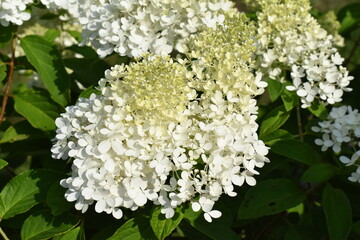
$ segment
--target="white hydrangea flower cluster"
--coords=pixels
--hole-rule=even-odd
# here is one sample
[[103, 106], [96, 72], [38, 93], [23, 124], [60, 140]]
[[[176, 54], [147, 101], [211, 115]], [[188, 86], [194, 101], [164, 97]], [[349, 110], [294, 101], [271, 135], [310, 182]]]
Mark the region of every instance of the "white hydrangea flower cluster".
[[348, 179], [353, 182], [360, 182], [360, 165], [358, 161], [360, 157], [360, 114], [357, 109], [354, 109], [350, 106], [343, 106], [339, 107], [333, 107], [326, 120], [322, 122], [319, 122], [319, 127], [317, 126], [312, 127], [312, 131], [322, 133], [322, 139], [316, 139], [315, 142], [317, 145], [322, 146], [321, 150], [326, 151], [329, 147], [336, 153], [340, 152], [342, 147], [350, 148], [348, 150], [354, 152], [350, 158], [346, 156], [340, 156], [339, 160], [347, 166], [356, 165], [357, 169]]
[[321, 16], [318, 20], [318, 21], [322, 28], [324, 28], [327, 32], [333, 36], [333, 41], [336, 46], [340, 47], [344, 47], [345, 43], [345, 39], [339, 34], [339, 30], [341, 26], [340, 22], [338, 20], [336, 15], [334, 11], [328, 11], [328, 12]]
[[343, 93], [351, 90], [348, 86], [353, 77], [348, 75], [347, 69], [341, 66], [344, 60], [339, 54], [337, 50], [334, 46], [334, 37], [326, 32], [309, 13], [310, 8], [310, 4], [308, 0], [259, 0], [261, 7], [261, 11], [258, 15], [259, 24], [258, 33], [260, 37], [258, 44], [258, 48], [259, 64], [263, 70], [272, 79], [280, 78], [281, 74], [284, 69], [288, 69], [291, 71], [292, 85], [286, 88], [291, 91], [296, 91], [297, 95], [300, 96], [303, 108], [309, 107], [316, 98], [329, 104], [333, 104], [337, 102], [341, 102]]
[[[170, 53], [174, 49], [181, 51], [186, 47], [185, 43], [191, 34], [198, 32], [202, 27], [214, 27], [219, 23], [221, 24], [225, 18], [224, 14], [231, 14], [235, 13], [234, 3], [229, 0], [184, 0], [174, 1], [154, 0], [150, 1], [138, 0], [117, 0], [87, 1], [87, 3], [82, 3], [85, 1], [78, 0], [52, 1], [46, 0], [49, 2], [57, 3], [57, 7], [68, 10], [73, 17], [78, 18], [83, 27], [83, 36], [84, 40], [83, 44], [90, 42], [96, 49], [98, 54], [102, 57], [109, 55], [114, 51], [123, 56], [139, 57], [146, 52], [165, 55]], [[53, 4], [48, 5], [53, 8]]]
[[26, 11], [27, 5], [33, 3], [33, 0], [2, 0], [0, 3], [0, 24], [5, 27], [9, 25], [9, 23], [12, 23], [18, 25], [22, 25], [24, 21], [28, 21], [31, 17], [30, 13]]
[[150, 201], [163, 207], [161, 211], [167, 219], [173, 217], [177, 207], [186, 202], [190, 202], [194, 211], [202, 210], [207, 221], [220, 217], [222, 212], [212, 209], [215, 203], [223, 193], [232, 196], [237, 195], [233, 188], [244, 184], [255, 185], [257, 180], [252, 176], [260, 173], [255, 168], [261, 168], [267, 160], [268, 148], [258, 139], [256, 117], [257, 112], [256, 101], [253, 97], [262, 93], [266, 84], [252, 74], [251, 50], [247, 48], [254, 48], [254, 27], [245, 22], [246, 16], [241, 15], [231, 20], [217, 30], [209, 29], [199, 36], [194, 38], [194, 51], [186, 56], [191, 59], [206, 47], [206, 51], [194, 61], [178, 59], [176, 61], [167, 56], [146, 55], [144, 59], [127, 65], [116, 66], [107, 71], [104, 78], [99, 81], [100, 96], [93, 95], [88, 99], [80, 98], [76, 105], [67, 107], [65, 112], [56, 121], [57, 133], [52, 151], [54, 158], [74, 158], [71, 177], [62, 180], [61, 184], [68, 189], [65, 196], [68, 201], [76, 201], [75, 208], [86, 212], [89, 205], [95, 203], [95, 211], [111, 214], [116, 218], [121, 218], [123, 214], [121, 208], [135, 210]]
[[[0, 24], [6, 27], [11, 23], [18, 25], [22, 25], [26, 21], [30, 20], [31, 14], [27, 9], [31, 3], [32, 4], [37, 3], [37, 1], [31, 0], [2, 0], [0, 3]], [[79, 18], [87, 10], [91, 7], [93, 1], [83, 0], [41, 0], [39, 1], [49, 9], [56, 11], [63, 9], [67, 10], [71, 16], [75, 18]], [[102, 4], [106, 2], [99, 0], [97, 4]]]

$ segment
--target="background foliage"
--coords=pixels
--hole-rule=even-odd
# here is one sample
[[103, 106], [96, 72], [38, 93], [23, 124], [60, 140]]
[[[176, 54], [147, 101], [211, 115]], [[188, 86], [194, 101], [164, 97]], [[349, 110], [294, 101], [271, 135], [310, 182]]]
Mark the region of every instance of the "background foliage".
[[[353, 170], [343, 166], [334, 153], [321, 151], [313, 142], [317, 136], [309, 129], [317, 121], [327, 116], [328, 109], [320, 105], [307, 109], [300, 109], [299, 100], [295, 93], [287, 91], [281, 83], [270, 80], [266, 93], [260, 99], [259, 130], [260, 138], [271, 148], [268, 158], [272, 161], [262, 169], [256, 186], [237, 188], [238, 196], [234, 198], [222, 197], [215, 205], [224, 215], [208, 224], [199, 213], [194, 213], [188, 205], [178, 209], [173, 219], [165, 219], [158, 208], [149, 204], [134, 212], [125, 210], [123, 219], [117, 220], [107, 214], [97, 214], [92, 207], [84, 214], [79, 213], [64, 197], [65, 190], [58, 183], [70, 170], [70, 164], [64, 161], [51, 159], [50, 149], [55, 127], [54, 121], [67, 105], [74, 104], [79, 96], [88, 97], [107, 68], [112, 65], [132, 61], [127, 58], [113, 55], [101, 60], [90, 47], [73, 46], [64, 48], [54, 42], [60, 33], [58, 29], [49, 28], [43, 36], [33, 35], [19, 38], [17, 26], [0, 27], [0, 86], [3, 91], [2, 100], [0, 136], [0, 224], [2, 237], [12, 239], [98, 239], [187, 239], [268, 239], [308, 240], [329, 239], [360, 239], [360, 185], [348, 182], [347, 177]], [[355, 2], [340, 9], [337, 13], [341, 26], [340, 33], [346, 40], [344, 48], [340, 50], [354, 79], [351, 84], [353, 91], [345, 96], [344, 103], [360, 109], [359, 93], [360, 57], [360, 2]], [[18, 40], [26, 57], [11, 57]], [[42, 80], [39, 86], [30, 81], [28, 75], [36, 71]], [[80, 36], [79, 32], [69, 31], [79, 42]], [[74, 58], [75, 53], [81, 53], [85, 58]], [[43, 15], [39, 18], [57, 18], [57, 16]], [[75, 82], [75, 78], [84, 88], [84, 92]], [[320, 12], [314, 11], [314, 16], [320, 16]]]

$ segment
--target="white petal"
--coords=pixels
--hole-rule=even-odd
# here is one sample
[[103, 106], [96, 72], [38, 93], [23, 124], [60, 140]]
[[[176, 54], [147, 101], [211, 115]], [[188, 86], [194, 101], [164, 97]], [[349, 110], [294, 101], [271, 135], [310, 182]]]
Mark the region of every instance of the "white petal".
[[201, 208], [200, 204], [197, 202], [193, 202], [192, 204], [192, 208], [194, 212], [198, 212]]
[[100, 213], [104, 211], [106, 206], [106, 203], [104, 199], [102, 199], [98, 201], [95, 206], [95, 211], [98, 213]]
[[204, 213], [204, 217], [207, 222], [211, 223], [212, 221], [212, 219], [209, 213]]
[[111, 143], [107, 140], [102, 141], [98, 146], [98, 149], [100, 153], [104, 153], [108, 152], [111, 146]]
[[116, 209], [118, 208], [114, 209], [112, 212], [112, 216], [113, 214], [114, 218], [119, 219], [121, 219], [123, 215], [123, 213], [121, 209]]
[[248, 176], [247, 175], [245, 179], [247, 184], [251, 186], [252, 186], [256, 185], [256, 181], [254, 177]]
[[220, 211], [216, 210], [213, 210], [210, 212], [209, 213], [212, 218], [217, 218], [221, 217], [222, 213]]

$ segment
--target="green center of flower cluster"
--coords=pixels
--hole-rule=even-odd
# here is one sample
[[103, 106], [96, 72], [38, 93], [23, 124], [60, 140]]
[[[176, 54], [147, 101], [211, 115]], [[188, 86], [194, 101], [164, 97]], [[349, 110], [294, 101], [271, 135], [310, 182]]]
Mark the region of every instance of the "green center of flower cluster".
[[136, 118], [154, 123], [160, 124], [164, 122], [175, 121], [182, 121], [182, 112], [186, 109], [187, 103], [195, 97], [194, 90], [190, 89], [188, 85], [188, 79], [186, 76], [186, 68], [182, 64], [175, 62], [168, 56], [150, 56], [135, 64], [130, 64], [127, 68], [127, 73], [124, 77], [122, 83], [130, 96], [128, 104], [129, 111], [135, 114]]

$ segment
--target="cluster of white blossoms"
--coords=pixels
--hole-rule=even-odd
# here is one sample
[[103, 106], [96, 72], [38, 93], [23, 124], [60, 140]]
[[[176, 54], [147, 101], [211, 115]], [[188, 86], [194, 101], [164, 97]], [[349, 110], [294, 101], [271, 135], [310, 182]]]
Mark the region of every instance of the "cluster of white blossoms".
[[360, 165], [358, 161], [360, 157], [360, 114], [357, 109], [353, 109], [349, 106], [343, 106], [339, 107], [333, 107], [326, 120], [322, 122], [319, 122], [319, 126], [312, 127], [312, 131], [322, 133], [322, 139], [316, 139], [315, 142], [318, 145], [322, 146], [321, 150], [326, 151], [329, 147], [336, 153], [340, 152], [342, 147], [347, 148], [349, 152], [354, 152], [350, 158], [346, 156], [340, 156], [339, 160], [347, 166], [356, 165], [357, 169], [348, 179], [353, 182], [360, 182]]
[[31, 17], [30, 13], [26, 11], [27, 5], [33, 3], [33, 0], [2, 0], [0, 3], [0, 24], [3, 26], [8, 26], [10, 22], [11, 23], [18, 25], [22, 25], [24, 21], [28, 21]]
[[78, 19], [83, 27], [83, 36], [84, 40], [83, 44], [90, 42], [100, 56], [104, 57], [110, 54], [114, 51], [123, 56], [137, 57], [146, 52], [165, 55], [170, 53], [175, 49], [181, 52], [186, 46], [186, 42], [191, 34], [198, 32], [201, 28], [208, 27], [214, 27], [218, 24], [223, 22], [225, 18], [224, 14], [235, 14], [234, 3], [229, 0], [181, 0], [177, 1], [159, 0], [146, 1], [142, 0], [123, 0], [119, 1], [111, 0], [94, 1], [74, 0], [55, 1], [51, 0], [41, 0], [49, 2], [46, 4], [51, 8], [60, 8], [68, 10], [71, 16]]
[[[30, 5], [33, 4], [37, 4], [40, 2], [47, 8], [55, 12], [59, 10], [64, 9], [68, 11], [70, 15], [76, 18], [79, 18], [81, 13], [90, 8], [92, 1], [84, 0], [42, 0], [38, 1], [30, 0], [2, 0], [0, 3], [0, 25], [7, 26], [11, 23], [17, 25], [23, 25], [24, 22], [30, 20], [31, 16]], [[99, 1], [95, 1], [101, 4], [105, 2]]]
[[258, 55], [259, 65], [269, 78], [282, 80], [282, 74], [284, 70], [291, 70], [292, 85], [286, 87], [289, 91], [295, 91], [300, 96], [303, 108], [309, 107], [315, 99], [319, 99], [324, 102], [330, 104], [341, 102], [343, 93], [351, 90], [348, 86], [353, 77], [348, 75], [348, 71], [345, 67], [341, 66], [344, 60], [339, 54], [335, 46], [334, 37], [326, 32], [309, 13], [310, 7], [309, 0], [258, 0], [261, 6], [261, 10], [258, 14], [258, 33], [260, 37], [258, 44]]
[[186, 202], [190, 202], [194, 211], [202, 210], [207, 221], [220, 217], [221, 212], [212, 208], [222, 194], [236, 196], [235, 187], [246, 183], [252, 186], [256, 184], [254, 175], [259, 174], [256, 168], [260, 168], [269, 160], [265, 157], [269, 150], [257, 136], [257, 108], [254, 96], [261, 94], [267, 85], [260, 80], [261, 76], [254, 76], [252, 69], [253, 63], [251, 59], [254, 48], [254, 26], [248, 23], [244, 15], [238, 15], [231, 19], [225, 20], [224, 27], [218, 26], [217, 30], [209, 28], [198, 36], [192, 38], [192, 51], [187, 52], [187, 60], [181, 59], [173, 60], [169, 56], [147, 55], [128, 65], [118, 65], [105, 72], [105, 77], [98, 82], [101, 95], [92, 94], [90, 98], [80, 98], [76, 105], [67, 107], [65, 112], [56, 120], [57, 132], [52, 149], [53, 157], [65, 159], [73, 158], [72, 176], [61, 181], [62, 186], [68, 188], [65, 195], [67, 201], [76, 201], [75, 208], [84, 212], [94, 202], [96, 212], [105, 212], [117, 218], [122, 218], [124, 208], [135, 210], [149, 202], [163, 206], [161, 211], [167, 219], [173, 217], [177, 207]]

